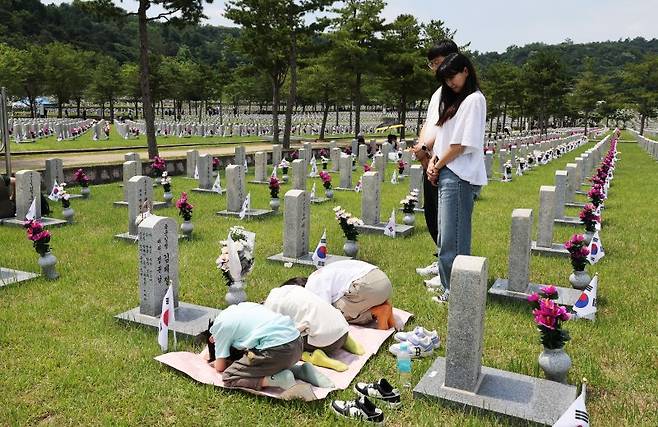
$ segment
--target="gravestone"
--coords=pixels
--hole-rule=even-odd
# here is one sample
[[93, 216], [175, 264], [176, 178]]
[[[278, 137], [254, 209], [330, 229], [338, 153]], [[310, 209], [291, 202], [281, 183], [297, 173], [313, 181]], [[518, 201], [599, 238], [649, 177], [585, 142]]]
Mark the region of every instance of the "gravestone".
[[491, 180], [493, 176], [493, 169], [492, 171], [493, 165], [493, 152], [491, 151], [486, 151], [485, 156], [485, 167], [486, 171], [487, 179]]
[[291, 165], [292, 169], [292, 189], [306, 191], [306, 162], [300, 158], [293, 161]]
[[[301, 145], [303, 145], [304, 151], [304, 158], [307, 165], [310, 164], [313, 154], [312, 150], [312, 146], [310, 142], [305, 142]], [[300, 157], [301, 159], [301, 155], [300, 153]]]
[[136, 219], [143, 210], [145, 202], [147, 205], [153, 202], [153, 188], [151, 178], [146, 176], [139, 175], [131, 178], [125, 187], [128, 210], [128, 232], [115, 235], [116, 238], [131, 241], [136, 241], [138, 237], [137, 233], [138, 227], [136, 223]]
[[[332, 171], [337, 173], [340, 169], [340, 165], [339, 164], [341, 156], [341, 150], [338, 148], [331, 148], [330, 154], [332, 165]], [[350, 170], [351, 168], [351, 163], [350, 165]]]
[[351, 152], [352, 154], [356, 154], [357, 152], [359, 143], [358, 142], [356, 139], [353, 139], [351, 142]]
[[488, 264], [485, 258], [460, 255], [456, 257], [452, 267], [450, 297], [448, 309], [448, 332], [445, 358], [438, 357], [413, 390], [414, 397], [437, 399], [468, 411], [472, 408], [495, 412], [510, 417], [553, 425], [576, 398], [576, 387], [482, 366], [485, 308], [486, 304]]
[[414, 210], [421, 211], [425, 211], [420, 207], [424, 205], [423, 197], [424, 195], [423, 170], [421, 165], [412, 165], [410, 168], [410, 172], [409, 191], [418, 190], [418, 207]]
[[380, 180], [382, 183], [384, 180], [385, 176], [386, 160], [382, 154], [376, 154], [374, 157], [375, 166], [374, 170], [378, 172]]
[[272, 164], [275, 165], [279, 165], [283, 157], [282, 154], [282, 145], [280, 144], [274, 144], [272, 147]]
[[18, 283], [29, 280], [34, 278], [39, 277], [39, 274], [6, 268], [0, 266], [0, 288], [12, 284]]
[[301, 160], [303, 161], [306, 168], [308, 167], [309, 161], [306, 160], [306, 150], [307, 149], [302, 148], [298, 149], [298, 159], [295, 160]]
[[381, 147], [381, 151], [383, 156], [385, 160], [385, 162], [388, 162], [389, 160], [389, 154], [391, 150], [391, 144], [387, 142], [384, 142]]
[[577, 183], [577, 164], [573, 163], [567, 163], [566, 166], [568, 180], [567, 178], [567, 190], [565, 194], [565, 202], [573, 202]]
[[561, 219], [564, 215], [565, 200], [567, 188], [568, 172], [564, 170], [556, 170], [555, 173], [556, 202], [555, 209], [555, 219]]
[[[128, 193], [128, 183], [133, 177], [137, 176], [141, 176], [141, 164], [137, 161], [131, 160], [123, 163], [123, 173], [122, 177], [123, 183], [123, 195], [124, 199], [121, 201], [116, 201], [112, 203], [116, 207], [124, 207], [129, 206]], [[154, 210], [166, 207], [166, 202], [155, 202], [151, 196], [150, 201]], [[151, 187], [155, 186], [151, 180]]]
[[50, 158], [45, 161], [44, 182], [44, 190], [49, 193], [52, 189], [55, 182], [59, 184], [65, 183], [62, 160], [58, 158]]
[[177, 225], [175, 219], [153, 215], [140, 222], [138, 229], [138, 238], [139, 306], [116, 316], [118, 319], [158, 328], [162, 307], [162, 302], [170, 284], [173, 290], [174, 320], [168, 327], [175, 332], [193, 337], [197, 337], [207, 329], [209, 320], [214, 320], [220, 311], [216, 309], [189, 304], [179, 301], [179, 270]]
[[[244, 202], [247, 195], [245, 191], [245, 176], [243, 170], [243, 166], [237, 165], [229, 165], [226, 169], [226, 180], [227, 209], [215, 213], [221, 216], [239, 216]], [[273, 211], [268, 209], [257, 209], [249, 208], [246, 212], [246, 217], [262, 217], [273, 213]]]
[[197, 165], [199, 154], [197, 150], [188, 150], [186, 153], [186, 174], [187, 178], [195, 179], [195, 168], [197, 168]]
[[408, 151], [402, 151], [402, 159], [404, 162], [403, 176], [408, 176], [410, 172], [410, 169], [412, 165], [412, 153]]
[[[244, 146], [240, 145], [241, 146], [236, 146], [234, 150], [234, 164], [243, 168], [246, 160], [246, 150]], [[243, 170], [243, 174], [247, 172]]]
[[507, 160], [507, 150], [505, 149], [500, 149], [499, 152], [499, 173], [504, 176], [505, 168], [505, 163]]
[[574, 188], [574, 194], [586, 195], [588, 192], [580, 190], [582, 180], [583, 180], [585, 173], [583, 165], [584, 165], [583, 157], [575, 157], [575, 164], [577, 165], [576, 172]]
[[267, 153], [260, 151], [255, 153], [254, 160], [255, 164], [254, 169], [255, 173], [255, 177], [254, 181], [250, 181], [253, 183], [262, 184], [269, 184], [267, 169]]
[[367, 147], [365, 144], [360, 144], [358, 147], [358, 162], [360, 165], [364, 165], [368, 162], [368, 158]]
[[565, 256], [570, 255], [561, 243], [553, 243], [553, 225], [555, 216], [556, 194], [556, 190], [555, 186], [540, 186], [540, 200], [538, 224], [538, 234], [537, 241], [533, 241], [531, 245], [532, 252], [542, 255]]
[[[543, 285], [530, 282], [531, 243], [533, 219], [531, 209], [515, 209], [512, 214], [511, 231], [508, 264], [508, 279], [498, 278], [489, 290], [489, 294], [525, 301], [530, 294], [540, 291]], [[570, 288], [556, 287], [558, 291], [558, 304], [573, 306], [580, 296], [582, 291]]]
[[[378, 172], [371, 171], [363, 174], [362, 178], [361, 201], [361, 219], [363, 222], [363, 226], [356, 226], [359, 232], [383, 234], [386, 227], [386, 222], [382, 222], [380, 218], [381, 196], [381, 182]], [[403, 224], [395, 224], [395, 228], [396, 236], [404, 237], [410, 235], [413, 231], [414, 227]]]
[[132, 161], [141, 162], [141, 160], [139, 154], [134, 152], [130, 152], [132, 153], [126, 153], [124, 156], [124, 161]]
[[8, 218], [0, 219], [0, 225], [6, 225], [19, 227], [23, 227], [25, 221], [25, 217], [28, 212], [33, 201], [35, 201], [35, 217], [44, 227], [59, 226], [67, 224], [66, 220], [63, 220], [41, 216], [41, 175], [38, 171], [22, 170], [15, 173], [15, 188], [16, 196], [15, 200], [16, 206], [16, 215]]
[[351, 156], [345, 155], [341, 155], [340, 160], [340, 186], [335, 189], [340, 190], [353, 191], [354, 187], [352, 185], [352, 161]]
[[216, 193], [212, 188], [214, 182], [212, 160], [212, 156], [209, 154], [199, 155], [197, 159], [196, 166], [198, 173], [198, 187], [191, 190], [197, 192], [212, 193]]

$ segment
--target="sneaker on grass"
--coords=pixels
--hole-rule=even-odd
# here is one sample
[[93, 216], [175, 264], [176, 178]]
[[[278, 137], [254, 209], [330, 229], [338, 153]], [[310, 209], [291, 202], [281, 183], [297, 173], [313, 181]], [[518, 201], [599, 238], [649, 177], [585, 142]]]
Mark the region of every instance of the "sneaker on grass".
[[342, 417], [363, 421], [376, 424], [382, 424], [384, 421], [384, 416], [383, 411], [378, 408], [365, 396], [361, 396], [356, 399], [351, 401], [333, 400], [331, 403], [331, 408], [336, 414]]
[[438, 265], [438, 261], [437, 263], [436, 261], [425, 267], [420, 268], [416, 268], [417, 275], [418, 274], [422, 276], [430, 276], [437, 275], [439, 274]]
[[432, 301], [434, 301], [438, 303], [448, 303], [449, 301], [449, 290], [446, 290], [443, 294], [437, 297], [432, 297]]
[[440, 339], [436, 331], [429, 331], [421, 326], [416, 326], [413, 331], [407, 332], [399, 332], [394, 335], [394, 339], [399, 342], [407, 341], [413, 345], [418, 345], [420, 339], [429, 336], [435, 349], [440, 346]]
[[396, 409], [402, 406], [401, 397], [399, 390], [393, 387], [386, 379], [383, 378], [374, 383], [358, 383], [354, 386], [354, 390], [357, 394], [379, 400], [386, 404], [391, 408]]
[[[434, 346], [430, 337], [426, 337], [422, 338], [419, 338], [416, 344], [407, 345], [407, 350], [409, 357], [414, 358], [420, 358], [429, 356], [433, 354]], [[390, 352], [397, 357], [401, 352], [401, 343], [390, 345], [389, 350]]]
[[439, 275], [436, 275], [436, 276], [430, 279], [424, 281], [425, 285], [430, 289], [443, 289], [443, 285], [442, 283]]

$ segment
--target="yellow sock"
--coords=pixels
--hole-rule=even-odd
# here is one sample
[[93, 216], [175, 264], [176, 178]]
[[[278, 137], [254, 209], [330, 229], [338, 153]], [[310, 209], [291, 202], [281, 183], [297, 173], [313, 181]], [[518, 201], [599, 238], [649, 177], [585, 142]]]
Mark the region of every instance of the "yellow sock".
[[317, 349], [312, 354], [308, 352], [303, 352], [302, 357], [302, 361], [309, 362], [316, 366], [323, 367], [335, 370], [335, 371], [342, 372], [348, 369], [347, 365], [337, 360], [329, 358], [324, 351]]
[[349, 335], [348, 335], [347, 339], [342, 347], [349, 352], [356, 355], [363, 355], [365, 352], [365, 350], [361, 344], [355, 340]]

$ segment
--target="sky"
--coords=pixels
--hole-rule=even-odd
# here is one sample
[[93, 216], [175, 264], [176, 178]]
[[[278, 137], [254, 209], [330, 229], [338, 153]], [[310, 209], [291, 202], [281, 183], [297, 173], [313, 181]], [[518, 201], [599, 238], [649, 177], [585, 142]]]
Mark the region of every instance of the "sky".
[[[640, 36], [647, 39], [658, 38], [658, 0], [555, 0], [547, 1], [525, 0], [478, 0], [447, 2], [439, 0], [388, 0], [383, 15], [388, 23], [401, 13], [413, 14], [419, 21], [443, 20], [448, 28], [457, 30], [455, 38], [459, 45], [471, 42], [471, 49], [483, 52], [495, 51], [502, 52], [512, 45], [520, 46], [534, 42], [554, 44], [570, 39], [575, 43], [633, 38]], [[214, 0], [213, 4], [205, 5], [206, 22], [214, 25], [235, 26], [232, 22], [223, 17], [224, 0]], [[130, 11], [136, 10], [137, 0], [112, 0], [118, 5]], [[60, 4], [71, 0], [42, 0], [43, 3]]]

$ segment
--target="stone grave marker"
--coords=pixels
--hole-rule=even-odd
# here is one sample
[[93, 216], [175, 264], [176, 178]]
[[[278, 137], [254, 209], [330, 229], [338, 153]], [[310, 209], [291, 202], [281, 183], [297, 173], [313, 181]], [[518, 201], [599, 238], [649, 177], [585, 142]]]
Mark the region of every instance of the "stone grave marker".
[[212, 156], [209, 154], [205, 154], [198, 157], [196, 165], [199, 174], [198, 187], [191, 190], [196, 192], [207, 193], [222, 194], [226, 191], [223, 188], [221, 192], [213, 191], [213, 187], [215, 180], [212, 163]]
[[255, 179], [250, 183], [263, 184], [269, 184], [268, 174], [267, 169], [267, 153], [260, 151], [255, 153], [254, 160], [255, 164], [254, 168], [255, 174]]
[[382, 154], [376, 154], [374, 157], [374, 166], [375, 171], [377, 171], [379, 175], [380, 180], [382, 183], [385, 179], [386, 160]]
[[[227, 209], [215, 213], [221, 216], [239, 216], [244, 202], [246, 198], [247, 194], [245, 190], [245, 176], [243, 170], [243, 166], [237, 165], [229, 165], [226, 169], [226, 179]], [[272, 214], [274, 212], [269, 209], [259, 209], [249, 208], [246, 213], [246, 218], [257, 218]]]
[[352, 160], [351, 156], [347, 155], [341, 154], [339, 162], [340, 162], [340, 186], [335, 189], [337, 190], [354, 191], [354, 187], [352, 184]]
[[555, 215], [555, 208], [557, 195], [555, 186], [540, 186], [540, 202], [538, 224], [538, 234], [537, 241], [533, 241], [531, 247], [532, 252], [542, 255], [565, 256], [569, 256], [568, 252], [561, 243], [553, 243], [553, 226]]
[[[341, 150], [338, 148], [333, 147], [335, 148], [331, 148], [330, 155], [332, 165], [332, 169], [330, 169], [334, 172], [339, 172], [340, 168], [339, 162], [341, 157]], [[350, 164], [350, 168], [351, 170], [351, 166]]]
[[437, 399], [467, 410], [471, 408], [494, 412], [510, 417], [553, 425], [576, 398], [576, 387], [482, 366], [481, 362], [483, 351], [485, 309], [486, 303], [488, 264], [485, 258], [459, 255], [454, 261], [451, 278], [451, 289], [448, 310], [448, 332], [445, 358], [438, 357], [414, 389], [414, 397]]
[[45, 161], [44, 182], [44, 191], [50, 192], [52, 189], [55, 182], [59, 184], [65, 183], [65, 179], [63, 169], [63, 163], [61, 159], [57, 158], [50, 158]]
[[[383, 234], [386, 227], [386, 223], [381, 221], [380, 216], [381, 192], [381, 182], [378, 172], [371, 171], [363, 174], [362, 179], [361, 202], [361, 218], [363, 222], [363, 226], [357, 226], [358, 232]], [[404, 237], [410, 235], [413, 231], [414, 227], [403, 224], [395, 224], [396, 236]]]
[[368, 161], [368, 155], [367, 151], [368, 147], [364, 144], [360, 144], [358, 147], [358, 162], [361, 166], [367, 163]]
[[282, 152], [282, 145], [280, 144], [274, 144], [272, 147], [272, 164], [275, 165], [279, 165], [283, 157]]
[[67, 224], [66, 220], [63, 220], [41, 216], [41, 175], [38, 171], [22, 170], [15, 173], [16, 209], [16, 213], [14, 217], [0, 219], [0, 225], [5, 225], [23, 227], [25, 217], [29, 210], [34, 200], [35, 203], [35, 219], [39, 220], [44, 227], [59, 226]]
[[188, 178], [195, 179], [195, 169], [197, 165], [199, 154], [197, 150], [187, 150], [186, 155], [186, 177]]

